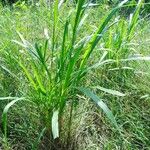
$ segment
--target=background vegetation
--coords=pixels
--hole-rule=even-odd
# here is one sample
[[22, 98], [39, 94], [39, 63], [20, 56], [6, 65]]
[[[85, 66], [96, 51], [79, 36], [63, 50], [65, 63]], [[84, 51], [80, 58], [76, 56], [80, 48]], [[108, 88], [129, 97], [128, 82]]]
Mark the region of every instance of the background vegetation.
[[66, 1], [64, 4], [56, 0], [50, 4], [46, 1], [32, 2], [6, 2], [0, 8], [0, 94], [0, 148], [5, 150], [14, 149], [25, 150], [32, 149], [60, 149], [95, 150], [100, 149], [147, 150], [150, 148], [150, 112], [149, 63], [150, 36], [149, 7], [148, 1], [125, 1], [121, 2], [117, 1], [92, 1], [92, 4], [84, 0], [80, 0], [75, 2]]

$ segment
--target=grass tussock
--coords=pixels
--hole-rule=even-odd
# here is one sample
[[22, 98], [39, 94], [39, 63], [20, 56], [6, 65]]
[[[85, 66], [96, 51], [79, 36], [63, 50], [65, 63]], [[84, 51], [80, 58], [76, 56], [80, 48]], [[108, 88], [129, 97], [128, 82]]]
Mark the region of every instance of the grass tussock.
[[[1, 119], [0, 124], [0, 148], [5, 149], [65, 149], [86, 149], [90, 150], [97, 149], [148, 149], [150, 145], [149, 140], [149, 118], [150, 112], [148, 75], [150, 58], [148, 54], [149, 48], [149, 23], [146, 19], [140, 18], [140, 11], [143, 5], [144, 1], [140, 0], [134, 9], [134, 12], [127, 17], [119, 15], [120, 10], [127, 7], [127, 0], [123, 1], [110, 10], [101, 6], [92, 7], [84, 0], [79, 0], [76, 5], [69, 2], [63, 4], [56, 0], [47, 8], [43, 2], [39, 3], [39, 6], [27, 6], [23, 3], [14, 5], [14, 9], [0, 8], [1, 13], [0, 20], [0, 37], [2, 40], [0, 42], [0, 97], [0, 115]], [[108, 12], [104, 15], [104, 11]]]

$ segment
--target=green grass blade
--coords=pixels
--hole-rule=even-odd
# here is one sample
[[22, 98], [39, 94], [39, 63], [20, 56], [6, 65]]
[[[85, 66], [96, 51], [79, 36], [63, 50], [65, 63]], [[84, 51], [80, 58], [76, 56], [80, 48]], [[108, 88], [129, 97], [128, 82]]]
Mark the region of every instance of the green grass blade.
[[[85, 0], [78, 0], [77, 9], [75, 21], [73, 31], [72, 44], [73, 46], [76, 38], [77, 28], [79, 24], [80, 20], [81, 19], [84, 12], [85, 8], [83, 8], [84, 2], [85, 4]], [[83, 13], [82, 11], [83, 9]]]
[[0, 100], [11, 100], [18, 99], [18, 97], [0, 97]]
[[120, 130], [114, 116], [110, 110], [104, 102], [96, 95], [89, 89], [88, 88], [84, 88], [80, 87], [82, 88], [78, 88], [78, 90], [85, 94], [85, 95], [94, 101], [104, 112], [108, 118], [117, 129]]
[[82, 26], [83, 25], [85, 21], [88, 16], [88, 14], [85, 14], [81, 20], [80, 21], [78, 27], [78, 32]]
[[46, 91], [41, 79], [39, 72], [38, 74], [37, 65], [36, 67], [34, 63], [31, 63], [31, 66], [34, 72], [34, 74], [39, 85], [40, 89], [41, 89], [42, 93], [46, 94]]
[[52, 56], [53, 58], [53, 53], [55, 45], [56, 39], [56, 29], [58, 22], [59, 15], [58, 8], [58, 0], [55, 0], [54, 3], [54, 8], [53, 12], [54, 14], [54, 18], [53, 31], [52, 45]]
[[66, 51], [66, 42], [68, 35], [68, 26], [69, 24], [68, 19], [65, 24], [63, 36], [62, 46], [61, 50], [60, 59], [59, 72], [60, 77], [63, 73], [64, 69], [64, 65], [66, 57], [67, 52]]
[[150, 57], [148, 56], [138, 56], [136, 57], [132, 57], [124, 59], [121, 59], [122, 62], [133, 61], [150, 61]]
[[97, 86], [92, 88], [97, 89], [98, 89], [104, 92], [117, 96], [124, 97], [125, 95], [125, 94], [115, 90], [105, 88], [103, 87]]
[[19, 31], [16, 31], [23, 43], [24, 46], [25, 44], [25, 47], [28, 47], [27, 42]]
[[42, 50], [41, 46], [40, 48], [36, 42], [35, 45], [35, 49], [39, 57], [38, 57], [41, 63], [42, 61], [42, 64], [45, 63], [45, 60], [43, 55], [41, 51], [42, 51]]
[[34, 81], [31, 76], [29, 72], [24, 65], [20, 62], [18, 62], [21, 68], [22, 68], [24, 72], [31, 84], [35, 89], [36, 90], [38, 90], [36, 83]]
[[7, 72], [13, 77], [14, 77], [19, 80], [19, 79], [14, 73], [4, 66], [2, 65], [0, 65], [1, 68]]
[[43, 128], [35, 142], [32, 147], [33, 150], [37, 150], [38, 146], [38, 145], [40, 142], [46, 130], [46, 126], [45, 128]]
[[142, 6], [143, 0], [139, 0], [136, 8], [130, 20], [130, 23], [128, 31], [128, 39], [127, 37], [128, 41], [130, 39], [132, 35], [137, 22], [139, 16], [140, 10]]
[[112, 63], [116, 62], [116, 60], [108, 59], [107, 60], [101, 61], [100, 61], [97, 63], [91, 66], [86, 68], [86, 72], [93, 69], [98, 69], [96, 68], [102, 67], [107, 64], [114, 64]]
[[55, 0], [54, 3], [54, 24], [56, 25], [57, 24], [59, 12], [58, 11], [58, 7], [59, 3], [58, 5], [58, 0]]
[[11, 107], [17, 102], [21, 100], [24, 100], [26, 98], [18, 98], [11, 101], [11, 102], [6, 105], [3, 111], [2, 116], [2, 121], [4, 132], [5, 139], [7, 139], [7, 115], [8, 111], [10, 108]]
[[43, 57], [46, 62], [46, 56], [48, 47], [49, 41], [49, 40], [48, 38], [45, 42], [44, 48], [44, 52]]

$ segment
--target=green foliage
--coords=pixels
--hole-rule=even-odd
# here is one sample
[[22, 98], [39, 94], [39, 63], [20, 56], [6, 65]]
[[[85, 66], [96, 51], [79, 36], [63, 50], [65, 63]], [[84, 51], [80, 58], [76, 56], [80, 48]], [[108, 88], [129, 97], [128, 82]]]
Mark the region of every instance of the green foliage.
[[[126, 95], [118, 91], [112, 90], [110, 85], [116, 83], [117, 79], [118, 86], [123, 83], [117, 78], [122, 78], [122, 76], [128, 76], [128, 70], [132, 70], [134, 69], [127, 66], [129, 61], [138, 60], [149, 60], [149, 57], [134, 57], [128, 58], [133, 52], [130, 51], [129, 45], [134, 36], [135, 27], [136, 27], [142, 5], [142, 1], [139, 1], [133, 14], [129, 20], [122, 18], [115, 19], [115, 16], [127, 1], [124, 1], [108, 13], [94, 28], [86, 23], [88, 15], [90, 9], [83, 0], [78, 1], [76, 8], [72, 7], [68, 8], [68, 3], [61, 5], [58, 0], [56, 0], [51, 7], [51, 11], [47, 9], [44, 13], [41, 6], [34, 12], [29, 13], [28, 18], [33, 17], [32, 20], [39, 22], [38, 17], [49, 17], [49, 22], [50, 28], [46, 27], [44, 30], [44, 39], [37, 39], [36, 26], [24, 28], [18, 27], [17, 36], [12, 36], [13, 44], [8, 42], [8, 47], [11, 46], [11, 50], [2, 50], [4, 58], [1, 65], [1, 75], [4, 71], [17, 81], [21, 79], [22, 88], [20, 90], [19, 85], [15, 87], [18, 94], [27, 97], [24, 99], [32, 101], [34, 106], [36, 106], [40, 115], [40, 132], [32, 147], [36, 150], [43, 137], [52, 140], [52, 135], [55, 140], [60, 139], [61, 134], [64, 127], [66, 109], [70, 111], [66, 114], [70, 117], [67, 126], [67, 146], [72, 130], [73, 113], [78, 105], [77, 94], [84, 94], [96, 103], [104, 112], [108, 118], [117, 129], [122, 132], [116, 121], [112, 111], [109, 109], [113, 109], [107, 106], [105, 102], [94, 93], [100, 92], [122, 97]], [[84, 83], [89, 81], [86, 80], [88, 73], [97, 71], [101, 78], [100, 84], [106, 81], [103, 76], [111, 78], [111, 83], [104, 87], [100, 87], [103, 85], [94, 86], [93, 90], [98, 90], [94, 92], [88, 89], [90, 88], [80, 88], [89, 85]], [[4, 131], [4, 136], [7, 144], [7, 131], [8, 121], [7, 117], [10, 107], [15, 107], [14, 103], [18, 104], [23, 98], [19, 98], [11, 97], [3, 112], [2, 119]], [[34, 38], [25, 33], [28, 32], [32, 29], [35, 30]], [[27, 11], [28, 7], [19, 7], [23, 10]], [[117, 70], [119, 77], [112, 73]], [[86, 28], [87, 32], [81, 32]], [[69, 9], [69, 13], [65, 10], [65, 9]], [[19, 16], [18, 12], [13, 12], [15, 13]], [[42, 21], [41, 26], [45, 23]], [[129, 75], [133, 75], [131, 71]], [[43, 13], [37, 13], [38, 11]], [[33, 16], [29, 16], [32, 13]], [[27, 22], [23, 22], [24, 25]], [[7, 97], [1, 99], [7, 99]], [[3, 95], [6, 96], [7, 93]]]

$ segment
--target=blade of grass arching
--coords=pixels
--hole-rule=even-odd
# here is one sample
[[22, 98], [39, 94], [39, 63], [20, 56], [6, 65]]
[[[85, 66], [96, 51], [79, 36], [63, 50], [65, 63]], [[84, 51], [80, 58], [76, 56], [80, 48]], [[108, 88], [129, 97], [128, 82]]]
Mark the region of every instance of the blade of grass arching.
[[132, 57], [124, 59], [121, 59], [122, 62], [133, 61], [150, 61], [150, 56], [139, 56], [135, 57]]
[[46, 64], [46, 51], [48, 42], [46, 39], [47, 42], [45, 43], [44, 50], [44, 54], [42, 54], [42, 48], [38, 46], [37, 42], [35, 45], [35, 49], [37, 53], [39, 61], [40, 61], [47, 73], [49, 79], [51, 82], [51, 75]]
[[24, 100], [26, 98], [18, 98], [11, 101], [11, 102], [6, 105], [3, 111], [2, 116], [2, 123], [4, 131], [4, 135], [6, 142], [7, 140], [7, 115], [8, 111], [10, 108], [11, 107], [17, 102], [21, 100]]
[[[47, 73], [49, 79], [51, 82], [51, 75], [49, 71], [45, 62], [46, 60], [46, 52], [48, 41], [49, 40], [46, 40], [44, 52], [44, 54], [42, 54], [42, 48], [40, 47], [38, 47], [37, 43], [35, 43], [35, 47], [32, 46], [32, 49], [27, 46], [28, 45], [20, 44], [20, 42], [14, 41], [16, 43], [22, 46], [28, 50], [28, 53], [30, 57], [32, 60], [31, 64], [33, 67], [33, 64], [35, 60], [34, 58], [36, 57], [41, 63], [44, 67]], [[36, 90], [38, 89], [35, 83], [30, 74], [26, 68], [23, 64], [23, 63], [17, 61], [23, 70], [30, 82], [31, 82], [33, 86]], [[37, 78], [37, 80], [41, 88], [42, 90], [43, 88], [42, 92], [45, 93], [44, 91], [45, 91], [43, 87], [42, 89], [42, 85], [39, 78]], [[22, 35], [18, 32], [19, 36], [21, 36], [21, 38], [24, 42], [25, 44], [25, 40]], [[35, 68], [34, 66], [33, 68]], [[37, 75], [39, 74], [35, 74]], [[35, 76], [37, 77], [39, 76]]]
[[45, 63], [45, 60], [43, 55], [41, 51], [42, 51], [42, 48], [37, 45], [39, 44], [35, 43], [35, 49], [39, 57], [39, 61], [43, 63], [41, 64]]
[[79, 23], [77, 31], [78, 30], [79, 31], [82, 26], [84, 23], [84, 22], [88, 16], [88, 14], [85, 14], [82, 19], [81, 19]]
[[97, 68], [105, 66], [103, 65], [112, 64], [116, 62], [116, 60], [108, 59], [107, 60], [101, 61], [100, 61], [97, 63], [91, 66], [86, 68], [84, 71], [85, 72], [89, 71], [93, 69], [97, 69]]
[[23, 64], [24, 63], [18, 62], [20, 66], [23, 70], [24, 72], [31, 84], [33, 86], [35, 90], [38, 90], [38, 88], [36, 84], [32, 78], [29, 72]]
[[19, 80], [20, 80], [16, 75], [7, 68], [5, 66], [1, 65], [0, 66], [1, 68], [7, 72], [13, 77], [14, 77]]
[[14, 42], [23, 47], [27, 50], [28, 50], [28, 51], [30, 55], [30, 56], [34, 57], [33, 56], [39, 59], [37, 54], [33, 46], [27, 41], [26, 41], [21, 33], [17, 31], [17, 33], [22, 41], [22, 43], [18, 41], [14, 40], [11, 40]]
[[20, 38], [23, 43], [23, 46], [24, 44], [27, 48], [28, 47], [27, 42], [19, 31], [16, 31]]
[[125, 4], [128, 0], [125, 0], [122, 2], [107, 15], [102, 23], [99, 27], [98, 29], [93, 36], [89, 42], [86, 49], [85, 50], [85, 54], [84, 52], [83, 57], [81, 63], [80, 68], [82, 68], [86, 62], [88, 58], [92, 52], [94, 48], [95, 48], [99, 41], [101, 39], [104, 32], [105, 31], [108, 24], [112, 18], [121, 7], [121, 6]]
[[94, 3], [96, 4], [92, 3], [88, 2], [90, 3], [88, 4], [83, 5], [83, 7], [91, 7], [100, 6], [100, 4], [98, 4]]
[[80, 87], [79, 89], [78, 87], [78, 90], [85, 94], [85, 95], [94, 101], [104, 112], [108, 118], [112, 123], [118, 130], [119, 132], [120, 130], [120, 129], [116, 121], [114, 116], [110, 110], [104, 102], [96, 95], [89, 89]]
[[[45, 60], [46, 54], [46, 46], [48, 45], [45, 45], [44, 49], [45, 47], [44, 54], [42, 54], [42, 49], [40, 46], [39, 48], [36, 42], [35, 47], [35, 48], [37, 52], [39, 60], [44, 67], [50, 79], [51, 77], [50, 73], [46, 64], [46, 58]], [[45, 42], [48, 44], [47, 42], [49, 41]]]
[[110, 71], [125, 70], [135, 70], [135, 69], [127, 66], [127, 68], [125, 65], [124, 67], [120, 67], [108, 69]]
[[108, 59], [109, 60], [100, 61], [97, 63], [89, 67], [80, 69], [76, 72], [75, 72], [77, 75], [77, 81], [76, 82], [80, 81], [81, 78], [84, 77], [85, 74], [93, 69], [95, 69], [103, 67], [103, 66], [108, 64], [112, 64], [116, 62], [116, 60]]
[[15, 40], [13, 40], [11, 41], [25, 48], [27, 48], [27, 44], [26, 46], [25, 44]]
[[117, 96], [124, 97], [125, 95], [125, 94], [115, 90], [105, 88], [103, 87], [97, 86], [92, 88], [97, 89], [98, 89], [109, 94], [111, 94]]
[[18, 99], [18, 97], [0, 97], [0, 101], [3, 100], [11, 100]]
[[140, 12], [140, 10], [142, 6], [143, 0], [139, 0], [136, 8], [130, 20], [130, 23], [128, 31], [128, 35], [127, 40], [131, 40], [130, 39], [132, 35], [137, 22]]

